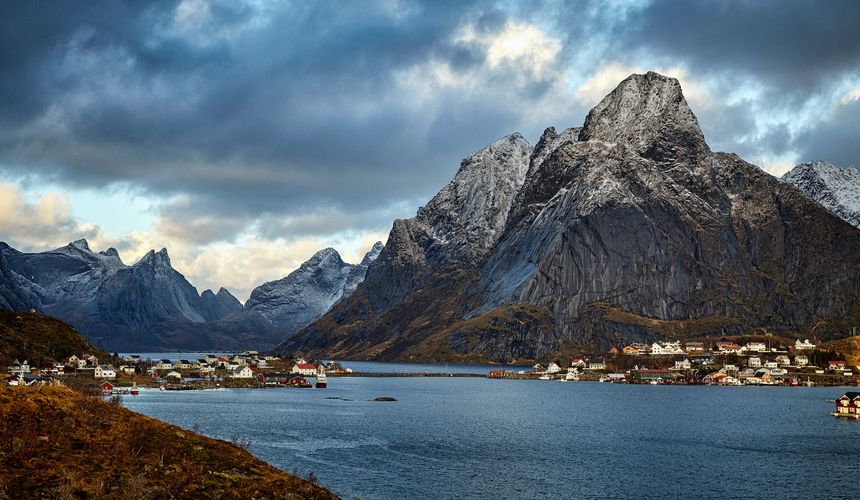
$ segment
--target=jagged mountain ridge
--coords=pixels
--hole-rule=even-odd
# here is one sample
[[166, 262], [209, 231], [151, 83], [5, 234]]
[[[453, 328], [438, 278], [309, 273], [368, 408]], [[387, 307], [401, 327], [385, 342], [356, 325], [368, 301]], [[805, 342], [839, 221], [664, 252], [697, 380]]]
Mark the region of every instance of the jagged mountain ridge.
[[793, 185], [802, 191], [829, 210], [856, 227], [860, 227], [860, 172], [855, 168], [842, 168], [820, 160], [809, 163], [805, 163], [798, 165], [781, 177], [783, 181]]
[[[102, 341], [104, 347], [112, 350], [225, 349], [269, 348], [329, 309], [332, 304], [352, 293], [363, 278], [367, 267], [381, 251], [382, 243], [377, 243], [359, 264], [345, 264], [333, 248], [321, 251], [288, 277], [259, 287], [245, 308], [225, 287], [214, 293], [209, 289], [200, 294], [171, 264], [167, 249], [149, 252], [133, 265], [124, 265], [115, 249], [95, 253], [83, 239], [51, 251], [32, 253], [20, 252], [0, 242], [0, 308], [15, 310], [35, 309], [70, 322], [93, 342]], [[291, 287], [285, 285], [298, 276], [305, 276], [305, 280]], [[337, 261], [336, 269], [326, 268], [324, 263]]]
[[[479, 247], [474, 259], [457, 259], [474, 251], [466, 234], [455, 238], [434, 238], [449, 219], [459, 220], [459, 228], [469, 227], [465, 206], [455, 206], [453, 214], [434, 219], [420, 212], [415, 219], [395, 222], [386, 248], [354, 295], [280, 346], [277, 351], [340, 358], [508, 361], [545, 358], [577, 346], [603, 348], [622, 342], [691, 334], [726, 334], [764, 328], [781, 332], [838, 336], [845, 322], [860, 318], [860, 233], [793, 188], [732, 154], [711, 152], [676, 80], [652, 73], [628, 77], [589, 113], [581, 129], [546, 130], [534, 150], [525, 145], [520, 149], [528, 155], [527, 173], [506, 207], [504, 230], [493, 234], [486, 251]], [[488, 168], [502, 169], [511, 163], [509, 154]]]
[[[3, 243], [0, 253], [5, 264], [5, 275], [0, 277], [0, 283], [13, 290], [19, 300], [14, 304], [9, 301], [0, 305], [11, 310], [33, 308], [72, 323], [92, 341], [102, 338], [105, 347], [117, 350], [133, 348], [177, 348], [225, 341], [210, 336], [198, 327], [208, 321], [220, 319], [235, 311], [235, 305], [242, 306], [225, 289], [221, 293], [221, 310], [210, 307], [205, 292], [202, 298], [182, 274], [173, 269], [166, 249], [149, 252], [133, 265], [125, 265], [114, 248], [99, 253], [91, 250], [86, 240], [81, 239], [54, 250], [32, 253], [20, 252]], [[236, 303], [229, 304], [228, 296]]]

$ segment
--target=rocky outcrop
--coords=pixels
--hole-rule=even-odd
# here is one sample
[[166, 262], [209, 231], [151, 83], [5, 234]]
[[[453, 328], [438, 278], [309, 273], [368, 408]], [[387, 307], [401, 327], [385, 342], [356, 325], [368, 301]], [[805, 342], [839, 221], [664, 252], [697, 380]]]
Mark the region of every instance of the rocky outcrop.
[[820, 160], [809, 163], [799, 164], [783, 176], [782, 180], [796, 187], [826, 208], [843, 219], [856, 227], [860, 227], [860, 171], [853, 167], [841, 168]]
[[[650, 73], [628, 77], [590, 112], [582, 129], [547, 129], [532, 152], [525, 146], [507, 148], [516, 154], [479, 154], [488, 160], [478, 169], [511, 173], [503, 195], [484, 194], [485, 198], [505, 200], [495, 213], [508, 212], [503, 225], [492, 224], [469, 204], [453, 203], [436, 215], [437, 200], [450, 198], [450, 184], [413, 219], [395, 222], [385, 250], [354, 295], [279, 347], [279, 353], [301, 352], [315, 356], [391, 359], [481, 359], [497, 361], [540, 359], [573, 347], [600, 350], [625, 342], [683, 335], [714, 335], [764, 329], [788, 335], [813, 332], [820, 337], [840, 336], [844, 325], [860, 318], [860, 232], [793, 188], [732, 154], [711, 152], [676, 80]], [[458, 192], [470, 192], [475, 175], [461, 177]], [[479, 191], [500, 189], [485, 181]], [[517, 145], [516, 134], [499, 142]]]

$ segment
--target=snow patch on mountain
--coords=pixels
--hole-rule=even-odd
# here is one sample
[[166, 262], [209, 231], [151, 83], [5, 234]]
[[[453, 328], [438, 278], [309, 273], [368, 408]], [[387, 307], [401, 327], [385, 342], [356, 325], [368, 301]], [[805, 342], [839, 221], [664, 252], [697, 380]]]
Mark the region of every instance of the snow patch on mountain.
[[817, 160], [810, 163], [805, 163], [798, 165], [782, 176], [781, 180], [795, 186], [826, 208], [854, 226], [860, 227], [860, 171], [853, 167], [841, 168], [821, 160]]

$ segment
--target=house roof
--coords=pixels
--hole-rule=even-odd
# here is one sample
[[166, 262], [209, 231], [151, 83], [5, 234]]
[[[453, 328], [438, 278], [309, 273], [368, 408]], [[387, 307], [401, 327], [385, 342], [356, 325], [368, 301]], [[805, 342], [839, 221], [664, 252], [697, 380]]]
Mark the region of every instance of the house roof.
[[843, 364], [847, 363], [843, 360], [832, 360], [828, 362], [831, 365]]
[[848, 399], [853, 400], [857, 398], [860, 398], [860, 392], [847, 392], [842, 396], [841, 395], [840, 399], [847, 397]]
[[297, 364], [296, 366], [300, 369], [316, 369], [316, 366], [313, 364], [308, 363], [305, 363], [301, 364]]

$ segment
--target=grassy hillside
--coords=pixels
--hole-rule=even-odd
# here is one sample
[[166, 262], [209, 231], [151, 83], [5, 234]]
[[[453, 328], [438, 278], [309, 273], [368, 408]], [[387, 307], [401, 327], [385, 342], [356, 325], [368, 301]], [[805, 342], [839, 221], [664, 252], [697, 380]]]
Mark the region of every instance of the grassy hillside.
[[13, 312], [0, 310], [0, 365], [4, 366], [14, 359], [28, 359], [32, 365], [40, 365], [46, 361], [59, 361], [73, 354], [91, 353], [96, 355], [101, 359], [107, 359], [107, 354], [98, 351], [91, 345], [71, 326], [57, 319], [28, 312]]
[[824, 348], [843, 354], [849, 365], [856, 366], [860, 366], [860, 336], [854, 336], [843, 339], [828, 342], [824, 344]]
[[309, 481], [294, 477], [255, 458], [246, 451], [230, 443], [208, 438], [130, 411], [115, 403], [104, 401], [99, 397], [89, 397], [65, 387], [46, 386], [33, 388], [0, 387], [0, 498], [286, 498], [337, 498], [330, 492]]

